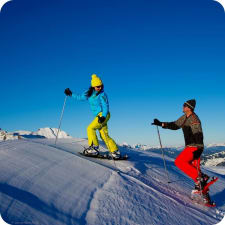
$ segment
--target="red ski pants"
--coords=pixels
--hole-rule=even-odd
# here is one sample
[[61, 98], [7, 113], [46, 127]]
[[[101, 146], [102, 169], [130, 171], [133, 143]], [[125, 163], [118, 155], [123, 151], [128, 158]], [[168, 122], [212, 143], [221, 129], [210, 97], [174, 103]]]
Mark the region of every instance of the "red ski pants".
[[[179, 154], [175, 161], [175, 165], [187, 175], [192, 178], [196, 183], [197, 181], [198, 174], [200, 174], [201, 173], [200, 168], [200, 157], [202, 150], [199, 151], [201, 151], [200, 154], [195, 154], [196, 152], [200, 150], [196, 147], [190, 147], [188, 146]], [[196, 159], [196, 155], [200, 155], [197, 157]]]

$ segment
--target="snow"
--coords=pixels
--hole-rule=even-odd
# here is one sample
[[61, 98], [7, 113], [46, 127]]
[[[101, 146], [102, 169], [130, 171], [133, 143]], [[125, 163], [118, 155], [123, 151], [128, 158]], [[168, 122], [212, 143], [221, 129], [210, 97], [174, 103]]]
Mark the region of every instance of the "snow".
[[225, 151], [219, 151], [219, 152], [212, 154], [209, 155], [204, 157], [202, 160], [202, 162], [204, 165], [205, 166], [218, 166], [225, 165]]
[[32, 132], [31, 131], [19, 130], [12, 133], [15, 133], [22, 136], [23, 135], [30, 135]]
[[207, 166], [207, 168], [206, 166], [207, 170], [214, 172], [218, 174], [225, 175], [225, 167], [223, 166], [215, 166], [217, 167], [213, 166]]
[[[149, 151], [121, 147], [121, 152], [126, 153], [130, 156], [130, 160], [120, 161], [104, 160], [84, 157], [78, 153], [88, 144], [86, 139], [64, 138], [59, 139], [55, 147], [53, 138], [30, 138], [29, 139], [11, 140], [0, 142], [0, 163], [1, 167], [0, 180], [0, 212], [3, 219], [10, 224], [32, 224], [53, 225], [86, 224], [91, 225], [95, 224], [152, 225], [189, 225], [202, 224], [206, 225], [217, 224], [225, 217], [225, 202], [224, 197], [225, 177], [220, 169], [204, 167], [204, 171], [211, 176], [218, 176], [219, 180], [212, 187], [210, 191], [212, 198], [217, 204], [217, 208], [208, 208], [193, 203], [190, 198], [190, 193], [194, 185], [192, 181], [176, 168], [173, 159], [165, 157], [171, 183], [169, 184], [164, 168], [163, 161], [160, 154]], [[49, 129], [40, 130], [35, 134], [50, 137], [54, 136]], [[103, 144], [100, 151], [107, 151]], [[120, 172], [116, 172], [115, 164]]]
[[217, 158], [213, 158], [211, 159], [206, 161], [205, 166], [215, 166], [223, 162], [225, 162], [225, 158], [221, 158], [215, 159]]
[[224, 148], [225, 144], [225, 143], [216, 143], [218, 144], [213, 143], [212, 144], [208, 144], [207, 147], [207, 148], [212, 147], [219, 147], [223, 146]]
[[18, 139], [18, 136], [14, 136], [14, 135], [10, 133], [6, 133], [5, 131], [1, 130], [0, 131], [0, 141], [2, 141], [6, 140], [6, 137], [9, 141], [10, 140]]
[[[34, 132], [30, 131], [20, 130], [13, 132], [7, 132], [6, 134], [6, 138], [7, 140], [11, 140], [18, 139], [18, 136], [22, 138], [46, 138], [50, 139], [54, 138], [55, 139], [58, 133], [58, 138], [73, 138], [64, 131], [60, 130], [59, 133], [57, 128], [51, 128], [47, 127], [45, 128], [41, 128]], [[2, 135], [0, 135], [0, 141], [2, 141], [4, 136]]]
[[[56, 138], [58, 130], [57, 128], [40, 128], [38, 131], [33, 133], [34, 134], [46, 137], [47, 138]], [[66, 132], [60, 130], [59, 135], [58, 133], [58, 138], [73, 138], [66, 133]]]

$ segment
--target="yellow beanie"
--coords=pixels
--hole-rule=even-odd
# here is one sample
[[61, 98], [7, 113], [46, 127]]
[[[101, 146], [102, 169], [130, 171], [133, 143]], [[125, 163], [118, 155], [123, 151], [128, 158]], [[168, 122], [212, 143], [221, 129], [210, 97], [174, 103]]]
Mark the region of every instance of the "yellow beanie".
[[101, 80], [96, 74], [92, 74], [91, 86], [93, 87], [100, 86], [102, 85], [102, 81]]

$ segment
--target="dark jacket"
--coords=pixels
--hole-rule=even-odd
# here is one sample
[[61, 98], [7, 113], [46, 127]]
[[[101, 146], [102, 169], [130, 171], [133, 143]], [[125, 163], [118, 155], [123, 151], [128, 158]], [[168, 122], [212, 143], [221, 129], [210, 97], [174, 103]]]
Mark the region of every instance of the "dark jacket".
[[203, 134], [201, 124], [201, 122], [197, 115], [194, 113], [188, 117], [185, 115], [182, 116], [177, 120], [173, 122], [164, 122], [164, 124], [163, 128], [168, 129], [176, 130], [182, 128], [184, 135], [185, 142], [185, 146], [195, 146], [202, 149], [204, 148], [203, 138]]

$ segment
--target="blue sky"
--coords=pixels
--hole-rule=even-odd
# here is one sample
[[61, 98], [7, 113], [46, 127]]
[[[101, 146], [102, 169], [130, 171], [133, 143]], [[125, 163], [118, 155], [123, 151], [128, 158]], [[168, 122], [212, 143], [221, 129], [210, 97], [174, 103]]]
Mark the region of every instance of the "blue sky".
[[[110, 104], [111, 119], [109, 123], [110, 133], [117, 143], [127, 142], [131, 144], [140, 143], [151, 145], [158, 145], [158, 139], [155, 127], [150, 125], [153, 119], [157, 118], [163, 121], [173, 121], [182, 115], [182, 105], [184, 101], [193, 98], [197, 100], [196, 112], [201, 119], [206, 143], [225, 143], [225, 94], [224, 90], [225, 76], [225, 14], [221, 5], [213, 0], [199, 0], [189, 1], [179, 0], [129, 1], [57, 0], [40, 0], [36, 1], [20, 0], [14, 0], [5, 4], [0, 14], [0, 62], [1, 96], [0, 127], [8, 131], [21, 130], [30, 130], [34, 131], [41, 127], [58, 127], [59, 119], [64, 99], [64, 89], [68, 87], [75, 92], [80, 93], [87, 89], [90, 85], [91, 74], [95, 73], [102, 78]], [[77, 102], [72, 99], [68, 99], [61, 128], [75, 137], [86, 137], [86, 128], [93, 118], [89, 107], [88, 102]], [[184, 143], [182, 131], [161, 130], [163, 145], [180, 145]]]

